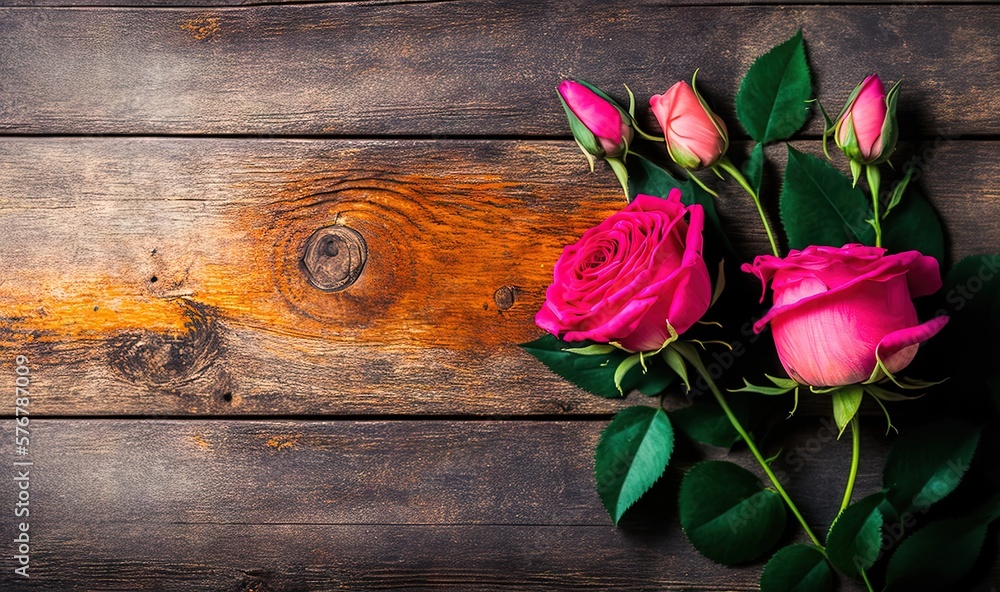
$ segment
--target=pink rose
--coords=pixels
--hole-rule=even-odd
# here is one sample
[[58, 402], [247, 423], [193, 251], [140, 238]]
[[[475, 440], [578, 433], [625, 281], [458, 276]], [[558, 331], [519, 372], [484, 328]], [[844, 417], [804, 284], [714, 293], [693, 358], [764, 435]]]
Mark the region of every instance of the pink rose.
[[877, 75], [870, 75], [855, 89], [836, 124], [835, 131], [835, 141], [849, 159], [862, 164], [872, 164], [886, 160], [894, 149], [897, 138], [895, 107], [898, 86], [894, 87], [887, 96], [883, 83]]
[[[564, 80], [558, 87], [558, 91], [565, 107], [593, 136], [581, 138], [575, 129], [574, 134], [583, 149], [595, 157], [602, 158], [606, 156], [616, 157], [622, 154], [631, 140], [633, 132], [630, 122], [623, 117], [621, 109], [606, 98], [599, 95], [587, 85], [573, 80]], [[598, 146], [592, 146], [595, 140]]]
[[682, 81], [675, 84], [662, 95], [654, 95], [650, 100], [650, 106], [665, 135], [666, 146], [671, 157], [677, 164], [688, 170], [694, 170], [712, 166], [724, 155], [728, 147], [728, 133], [724, 122], [710, 110], [698, 94], [688, 83]]
[[948, 319], [941, 316], [920, 325], [912, 298], [932, 294], [942, 286], [937, 260], [914, 251], [885, 256], [886, 249], [847, 244], [843, 247], [810, 246], [801, 251], [792, 251], [783, 259], [768, 255], [758, 256], [751, 265], [746, 263], [742, 269], [757, 276], [765, 286], [770, 280], [774, 296], [774, 307], [753, 326], [758, 333], [770, 322], [779, 358], [789, 376], [798, 382], [820, 387], [840, 386], [864, 382], [871, 377], [876, 367], [876, 353], [891, 374], [900, 371], [912, 361], [920, 343], [930, 338], [943, 328]]
[[704, 212], [700, 205], [683, 206], [680, 191], [674, 188], [665, 199], [640, 194], [625, 208], [584, 233], [578, 242], [565, 248], [554, 269], [554, 282], [547, 288], [545, 304], [534, 319], [541, 328], [567, 341], [591, 340], [603, 343], [616, 343], [631, 351], [656, 351], [671, 339], [668, 323], [677, 334], [683, 333], [707, 312], [712, 294], [711, 282], [702, 255]]

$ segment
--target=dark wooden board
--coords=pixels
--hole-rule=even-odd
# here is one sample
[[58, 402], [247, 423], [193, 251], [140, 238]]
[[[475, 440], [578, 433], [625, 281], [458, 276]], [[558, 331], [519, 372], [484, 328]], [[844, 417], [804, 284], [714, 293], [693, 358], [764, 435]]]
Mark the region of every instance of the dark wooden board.
[[[4, 259], [0, 275], [0, 343], [8, 353], [30, 356], [39, 413], [64, 415], [233, 414], [527, 414], [610, 413], [621, 406], [571, 388], [514, 345], [542, 334], [533, 323], [561, 248], [624, 202], [609, 172], [587, 174], [584, 159], [570, 142], [462, 141], [366, 141], [7, 138], [0, 145], [0, 251]], [[994, 189], [998, 144], [956, 141], [905, 149], [926, 155], [927, 169], [920, 182], [951, 230], [956, 255], [995, 251], [1000, 241], [1000, 202]], [[299, 262], [312, 232], [335, 223], [358, 230], [368, 244], [369, 260], [357, 283], [342, 292], [328, 293], [311, 286]], [[750, 201], [728, 184], [717, 203], [749, 254], [766, 249]], [[768, 153], [780, 168], [784, 149], [777, 146]], [[815, 142], [799, 148], [819, 151]]]
[[[246, 590], [257, 581], [264, 585], [254, 590], [413, 589], [436, 586], [458, 589], [544, 589], [753, 590], [761, 565], [728, 569], [701, 558], [684, 539], [673, 509], [678, 475], [674, 469], [617, 529], [611, 525], [595, 491], [591, 454], [604, 422], [405, 421], [321, 422], [275, 421], [39, 420], [31, 423], [30, 537], [33, 548], [30, 582], [0, 569], [0, 588], [7, 590]], [[808, 517], [821, 530], [830, 520], [849, 465], [849, 442], [835, 442], [816, 419], [800, 418], [786, 424], [785, 458], [800, 446], [804, 451], [792, 465], [777, 461], [776, 469], [788, 471], [786, 483]], [[863, 442], [866, 463], [855, 491], [859, 497], [878, 489], [881, 481], [873, 459], [885, 454], [887, 440], [873, 423]], [[723, 450], [697, 451], [683, 444], [672, 462], [685, 467], [702, 457], [725, 458]], [[14, 499], [13, 480], [0, 480], [2, 499]], [[744, 450], [730, 456], [747, 467], [752, 461]], [[798, 536], [790, 525], [787, 540]]]
[[[419, 135], [424, 136], [567, 136], [566, 125], [553, 90], [562, 77], [583, 77], [621, 97], [623, 83], [629, 83], [645, 108], [647, 99], [701, 67], [700, 83], [736, 134], [738, 126], [729, 107], [741, 77], [755, 57], [803, 27], [822, 97], [835, 114], [855, 84], [874, 71], [891, 80], [906, 78], [900, 103], [905, 136], [1000, 134], [1000, 121], [985, 104], [1000, 93], [1000, 78], [995, 67], [1000, 50], [1000, 10], [994, 5], [782, 6], [688, 6], [652, 1], [595, 6], [587, 2], [493, 0], [481, 2], [333, 3], [222, 9], [200, 8], [160, 9], [0, 9], [0, 132], [40, 134], [261, 134], [345, 136]], [[809, 129], [815, 134], [822, 128], [815, 119]]]
[[[230, 8], [290, 4], [330, 4], [347, 3], [365, 6], [378, 5], [393, 5], [423, 3], [458, 2], [469, 2], [469, 0], [4, 0], [3, 5], [10, 7], [55, 7], [59, 8], [76, 7], [166, 8], [174, 7], [191, 8]], [[731, 6], [736, 5], [748, 5], [763, 6], [809, 4], [828, 4], [841, 5], [864, 4], [900, 4], [899, 0], [786, 0], [778, 3], [773, 0], [675, 0], [664, 5], [706, 6], [717, 5]], [[980, 4], [985, 5], [996, 4], [996, 0], [935, 0], [939, 4]]]

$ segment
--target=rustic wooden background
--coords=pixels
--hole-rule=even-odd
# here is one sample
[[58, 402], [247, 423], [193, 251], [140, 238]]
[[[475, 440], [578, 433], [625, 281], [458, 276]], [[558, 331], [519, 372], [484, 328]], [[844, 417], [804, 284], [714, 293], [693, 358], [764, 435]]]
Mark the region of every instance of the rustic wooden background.
[[[699, 82], [735, 132], [731, 103], [740, 76], [756, 56], [802, 27], [817, 76], [816, 87], [834, 111], [865, 74], [905, 80], [900, 105], [905, 150], [925, 160], [919, 183], [946, 222], [955, 255], [997, 251], [1000, 240], [998, 73], [1000, 14], [995, 3], [946, 2], [621, 2], [575, 1], [229, 2], [223, 0], [6, 0], [0, 11], [0, 377], [13, 385], [13, 356], [28, 355], [32, 374], [31, 580], [12, 575], [13, 520], [2, 506], [2, 590], [180, 590], [280, 592], [361, 588], [755, 590], [760, 567], [724, 568], [698, 556], [683, 538], [674, 513], [674, 472], [616, 530], [594, 491], [591, 454], [601, 429], [620, 406], [648, 400], [636, 394], [623, 403], [599, 399], [562, 383], [514, 345], [539, 335], [532, 322], [561, 246], [622, 204], [615, 182], [606, 169], [591, 175], [571, 139], [553, 89], [563, 77], [582, 77], [620, 96], [624, 81], [644, 100], [701, 67]], [[834, 516], [849, 456], [846, 443], [817, 444], [819, 406], [778, 428], [810, 455], [789, 486], [809, 518], [822, 530]], [[370, 252], [357, 283], [336, 294], [315, 289], [300, 261], [310, 235], [335, 224], [361, 233]], [[727, 185], [719, 204], [746, 253], [767, 250], [745, 198]], [[879, 488], [884, 426], [869, 421], [858, 496]], [[319, 252], [310, 263], [336, 274], [350, 264], [349, 249]], [[821, 125], [814, 119], [796, 145], [816, 153]], [[689, 449], [674, 461], [680, 465], [724, 451]], [[13, 458], [13, 422], [5, 420], [2, 457]], [[13, 500], [13, 484], [4, 477], [0, 507]], [[0, 412], [11, 418], [14, 400], [7, 395]], [[783, 149], [768, 151], [779, 171]], [[734, 132], [736, 154], [747, 146]]]

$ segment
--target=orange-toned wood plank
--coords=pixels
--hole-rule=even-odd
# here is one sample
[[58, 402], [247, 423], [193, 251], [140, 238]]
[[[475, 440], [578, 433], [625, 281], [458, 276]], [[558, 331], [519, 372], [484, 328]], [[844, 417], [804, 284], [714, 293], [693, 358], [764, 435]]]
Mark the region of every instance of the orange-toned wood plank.
[[[0, 343], [9, 354], [26, 353], [37, 364], [38, 412], [78, 414], [223, 413], [522, 413], [611, 412], [621, 404], [589, 396], [564, 384], [513, 345], [541, 334], [532, 323], [561, 248], [624, 202], [607, 171], [590, 175], [575, 147], [569, 142], [405, 141], [287, 141], [127, 139], [8, 139], [0, 143], [0, 254], [4, 262], [0, 277]], [[996, 250], [1000, 201], [990, 185], [997, 146], [981, 142], [953, 142], [939, 147], [922, 182], [947, 221], [957, 255]], [[332, 226], [351, 228], [365, 238], [369, 260], [355, 284], [340, 292], [326, 292], [312, 285], [302, 264], [307, 242], [316, 230]], [[748, 201], [730, 186], [718, 202], [747, 253], [762, 252], [764, 243]]]

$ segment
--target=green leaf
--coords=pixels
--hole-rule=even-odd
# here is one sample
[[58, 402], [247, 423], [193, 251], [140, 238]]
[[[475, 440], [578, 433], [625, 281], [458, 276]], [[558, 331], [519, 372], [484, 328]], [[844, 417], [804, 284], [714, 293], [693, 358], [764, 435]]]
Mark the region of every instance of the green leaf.
[[945, 253], [943, 229], [939, 218], [928, 200], [918, 193], [911, 192], [907, 199], [889, 214], [883, 221], [883, 246], [891, 252], [899, 252], [914, 250], [933, 257], [943, 264]]
[[667, 467], [674, 443], [673, 429], [667, 416], [660, 408], [644, 407], [629, 407], [619, 412], [603, 432], [596, 449], [595, 474], [598, 492], [615, 525], [628, 508], [653, 486]]
[[[692, 404], [687, 407], [669, 412], [672, 422], [681, 430], [695, 441], [709, 445], [728, 449], [742, 439], [718, 403], [711, 396], [699, 396], [694, 398]], [[749, 420], [749, 408], [744, 400], [734, 397], [729, 403], [731, 409], [744, 426]]]
[[802, 127], [808, 116], [807, 102], [812, 94], [811, 75], [800, 30], [792, 37], [756, 60], [742, 80], [736, 99], [737, 116], [743, 127], [756, 142], [763, 143], [788, 138]]
[[890, 196], [890, 200], [885, 209], [884, 215], [886, 215], [894, 209], [902, 200], [904, 194], [911, 180], [916, 164], [912, 162], [908, 167], [902, 179], [894, 184]]
[[878, 507], [885, 497], [884, 493], [880, 492], [869, 496], [849, 506], [837, 517], [828, 534], [826, 546], [828, 557], [835, 567], [844, 573], [853, 576], [860, 576], [862, 570], [866, 570], [873, 565], [879, 556], [881, 543], [881, 528], [883, 519]]
[[833, 573], [827, 560], [819, 549], [811, 545], [795, 544], [783, 548], [777, 552], [765, 566], [760, 581], [761, 592], [831, 592], [834, 588]]
[[728, 565], [745, 563], [756, 559], [777, 543], [785, 529], [786, 513], [781, 497], [772, 490], [764, 489], [755, 475], [733, 463], [722, 461], [704, 461], [690, 468], [681, 484], [679, 498], [681, 524], [688, 539], [697, 550], [710, 559]]
[[887, 590], [904, 590], [908, 592], [950, 590], [974, 564], [980, 553], [985, 539], [988, 522], [967, 518], [934, 522], [916, 532], [901, 543], [889, 562], [886, 574]]
[[883, 485], [889, 489], [887, 498], [900, 513], [924, 510], [944, 498], [956, 489], [972, 461], [979, 441], [981, 429], [955, 419], [948, 419], [933, 424], [907, 430], [893, 443], [889, 451], [883, 473]]
[[[536, 340], [520, 346], [533, 355], [555, 373], [590, 393], [607, 398], [618, 398], [636, 388], [648, 392], [657, 385], [668, 379], [672, 380], [669, 369], [663, 364], [648, 364], [648, 371], [644, 374], [640, 364], [634, 364], [621, 378], [621, 393], [616, 386], [616, 371], [631, 354], [617, 348], [598, 355], [589, 342], [569, 343], [550, 335], [546, 335]], [[581, 349], [592, 353], [583, 355], [569, 351]]]
[[765, 161], [765, 156], [763, 150], [763, 144], [757, 143], [751, 151], [748, 159], [743, 166], [743, 173], [750, 187], [759, 195], [761, 186]]
[[781, 218], [792, 249], [801, 249], [810, 245], [824, 245], [840, 247], [848, 243], [861, 243], [874, 246], [875, 237], [874, 229], [866, 222], [872, 215], [868, 201], [860, 190], [851, 186], [850, 180], [826, 162], [788, 146], [788, 160], [780, 200]]
[[645, 375], [642, 375], [641, 381], [635, 388], [644, 395], [651, 396], [658, 396], [670, 386], [676, 378], [676, 374], [664, 370], [654, 361], [647, 360], [647, 366], [649, 369]]
[[838, 438], [842, 435], [847, 426], [856, 414], [861, 404], [864, 392], [863, 387], [856, 385], [852, 385], [843, 387], [832, 394], [832, 402], [834, 419], [839, 430]]

